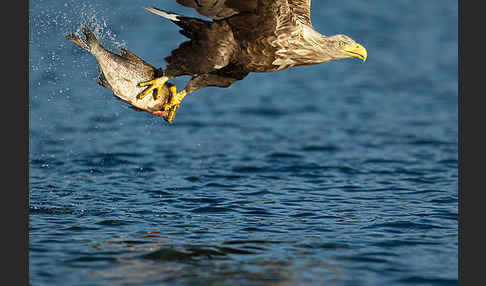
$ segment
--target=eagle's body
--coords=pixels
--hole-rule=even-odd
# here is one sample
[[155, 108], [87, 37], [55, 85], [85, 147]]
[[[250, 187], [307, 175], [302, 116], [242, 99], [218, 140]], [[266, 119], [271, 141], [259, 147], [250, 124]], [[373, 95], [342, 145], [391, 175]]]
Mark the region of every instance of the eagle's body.
[[165, 59], [168, 64], [165, 70], [165, 77], [142, 85], [151, 85], [141, 96], [141, 98], [171, 78], [190, 74], [191, 79], [183, 91], [173, 94], [173, 104], [168, 104], [166, 108], [177, 108], [183, 97], [187, 94], [208, 86], [228, 87], [235, 82], [242, 79], [251, 72], [272, 72], [300, 65], [309, 65], [352, 57], [366, 60], [366, 50], [344, 34], [327, 37], [314, 30], [310, 18], [310, 0], [176, 0], [182, 5], [193, 8], [200, 14], [212, 19], [211, 21], [176, 15], [155, 8], [145, 7], [148, 11], [171, 20], [182, 28], [180, 32], [191, 40], [184, 42]]

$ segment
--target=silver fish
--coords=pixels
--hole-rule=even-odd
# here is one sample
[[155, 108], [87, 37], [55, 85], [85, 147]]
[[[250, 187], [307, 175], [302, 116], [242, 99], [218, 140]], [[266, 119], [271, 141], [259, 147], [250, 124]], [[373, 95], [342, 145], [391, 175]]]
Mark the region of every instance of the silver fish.
[[146, 88], [138, 86], [139, 83], [149, 81], [162, 75], [160, 70], [153, 67], [131, 52], [125, 49], [121, 48], [121, 56], [107, 50], [100, 44], [93, 33], [85, 26], [82, 30], [87, 39], [83, 39], [77, 35], [73, 34], [66, 34], [65, 37], [70, 41], [92, 54], [98, 62], [99, 76], [96, 82], [102, 86], [112, 90], [114, 94], [121, 100], [129, 104], [136, 110], [148, 112], [155, 115], [162, 116], [167, 122], [168, 116], [174, 117], [170, 113], [176, 111], [164, 111], [162, 106], [168, 102], [170, 84], [167, 84], [162, 90], [161, 95], [154, 92], [153, 96], [147, 96], [140, 100], [137, 96]]

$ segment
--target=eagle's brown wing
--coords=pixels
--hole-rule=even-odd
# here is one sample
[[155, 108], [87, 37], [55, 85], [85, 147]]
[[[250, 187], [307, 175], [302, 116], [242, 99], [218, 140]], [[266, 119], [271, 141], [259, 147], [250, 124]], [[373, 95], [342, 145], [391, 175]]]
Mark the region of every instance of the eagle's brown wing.
[[300, 21], [305, 24], [312, 26], [311, 21], [311, 0], [288, 0], [288, 3], [291, 10], [295, 17]]
[[257, 0], [175, 0], [180, 4], [187, 7], [193, 8], [200, 14], [209, 18], [213, 19], [218, 20], [229, 17], [242, 12], [250, 12], [255, 10], [257, 6]]
[[[193, 8], [200, 14], [209, 18], [217, 20], [229, 17], [242, 12], [254, 12], [257, 8], [258, 2], [267, 2], [269, 1], [249, 0], [175, 0], [180, 4], [184, 6]], [[311, 14], [310, 12], [311, 0], [285, 0], [281, 1], [271, 1], [274, 2], [280, 2], [286, 6], [288, 5], [291, 11], [301, 22], [311, 26]]]
[[290, 8], [290, 11], [302, 22], [311, 26], [310, 11], [311, 0], [279, 0], [275, 1], [259, 0], [175, 0], [180, 4], [184, 6], [193, 8], [200, 14], [209, 18], [217, 20], [229, 17], [242, 12], [254, 12], [257, 10], [257, 6], [265, 3], [269, 3], [273, 2], [286, 8]]

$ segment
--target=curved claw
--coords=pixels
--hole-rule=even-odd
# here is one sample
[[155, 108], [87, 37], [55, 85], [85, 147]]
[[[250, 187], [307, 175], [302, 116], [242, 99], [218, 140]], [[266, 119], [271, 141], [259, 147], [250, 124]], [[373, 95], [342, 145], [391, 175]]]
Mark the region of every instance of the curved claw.
[[175, 116], [177, 110], [179, 109], [180, 105], [181, 104], [178, 104], [172, 105], [170, 102], [163, 105], [163, 110], [164, 108], [165, 112], [168, 112], [168, 114], [165, 118], [168, 123], [172, 123], [173, 120]]
[[165, 119], [168, 123], [172, 123], [173, 120], [175, 116], [176, 112], [176, 108], [172, 109], [169, 112], [169, 113]]
[[171, 97], [169, 102], [163, 105], [163, 109], [167, 111], [167, 110], [178, 109], [182, 100], [187, 94], [187, 93], [184, 89], [179, 92], [176, 92], [176, 88], [175, 86], [171, 86], [169, 89], [170, 93], [171, 93]]
[[166, 111], [174, 110], [175, 108], [175, 110], [179, 109], [180, 105], [181, 104], [175, 104], [167, 103], [163, 105], [163, 109]]
[[156, 91], [155, 95], [155, 99], [157, 99], [162, 93], [162, 89], [167, 81], [170, 79], [166, 76], [162, 76], [146, 82], [142, 82], [137, 85], [141, 87], [145, 86], [149, 86], [143, 91], [137, 95], [137, 99], [142, 99], [146, 96], [151, 93], [155, 90]]

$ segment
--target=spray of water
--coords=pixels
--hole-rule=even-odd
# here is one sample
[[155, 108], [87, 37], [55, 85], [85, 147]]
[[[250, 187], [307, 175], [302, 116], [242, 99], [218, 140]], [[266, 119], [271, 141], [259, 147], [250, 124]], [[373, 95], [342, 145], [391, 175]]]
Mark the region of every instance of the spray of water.
[[[68, 83], [70, 79], [83, 77], [88, 78], [95, 78], [97, 74], [90, 55], [73, 47], [63, 36], [68, 33], [81, 34], [83, 25], [88, 25], [103, 45], [110, 49], [118, 49], [127, 45], [122, 41], [118, 40], [117, 35], [110, 24], [110, 20], [122, 11], [116, 9], [118, 5], [111, 9], [107, 3], [88, 1], [78, 1], [74, 0], [62, 1], [36, 0], [38, 1], [30, 1], [29, 12], [29, 53], [30, 91], [40, 88], [44, 91], [42, 95], [49, 101], [58, 96], [69, 99], [71, 87]], [[40, 96], [37, 92], [31, 92], [31, 99]]]

